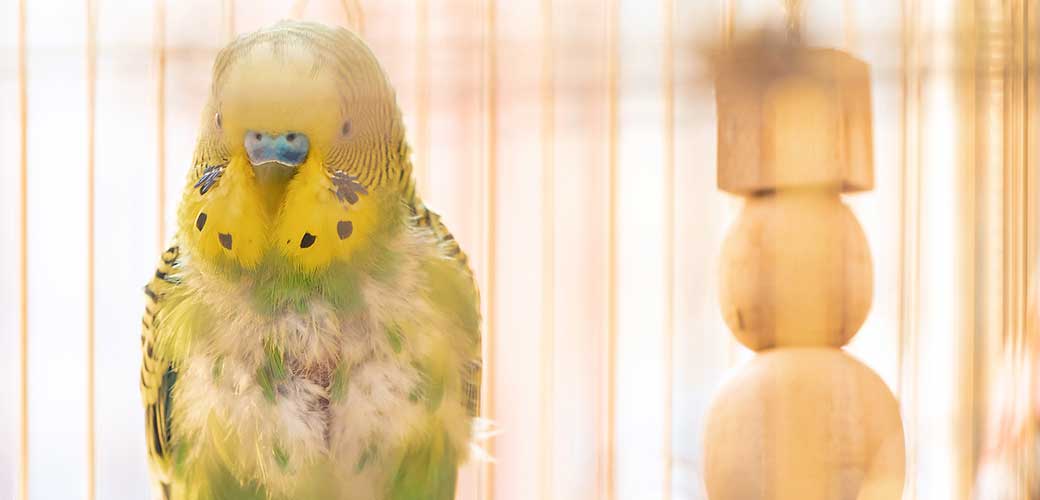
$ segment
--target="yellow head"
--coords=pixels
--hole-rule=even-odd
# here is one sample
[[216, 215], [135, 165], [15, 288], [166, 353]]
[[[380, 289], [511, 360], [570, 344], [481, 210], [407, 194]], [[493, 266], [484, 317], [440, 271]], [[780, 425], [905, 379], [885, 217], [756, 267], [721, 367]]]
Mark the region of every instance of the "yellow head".
[[404, 197], [410, 197], [412, 188], [402, 123], [392, 87], [374, 56], [361, 40], [347, 30], [310, 23], [284, 21], [269, 28], [241, 37], [222, 50], [214, 64], [212, 88], [180, 212], [180, 239], [198, 259], [253, 268], [267, 253], [276, 252], [305, 270], [317, 270], [337, 260], [346, 260], [387, 230]]

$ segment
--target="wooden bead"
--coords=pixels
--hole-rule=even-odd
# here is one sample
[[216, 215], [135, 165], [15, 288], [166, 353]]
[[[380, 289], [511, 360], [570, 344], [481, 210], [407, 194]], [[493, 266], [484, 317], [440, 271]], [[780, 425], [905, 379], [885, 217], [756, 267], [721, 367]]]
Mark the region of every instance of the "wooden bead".
[[841, 350], [829, 348], [791, 348], [769, 351], [758, 355], [736, 372], [722, 387], [708, 413], [705, 437], [705, 480], [710, 500], [894, 500], [901, 498], [904, 473], [904, 444], [898, 404], [882, 380], [868, 368]]
[[847, 192], [872, 189], [873, 185], [872, 118], [869, 67], [863, 62], [842, 51], [805, 47], [767, 38], [737, 47], [725, 54], [717, 68], [716, 95], [718, 122], [718, 187], [733, 194], [745, 195], [793, 187], [824, 186]]
[[740, 342], [754, 350], [788, 346], [842, 346], [850, 340], [865, 320], [872, 301], [872, 265], [866, 238], [855, 217], [836, 193], [800, 191], [748, 198], [743, 211], [723, 244], [720, 262], [720, 302], [724, 319]]

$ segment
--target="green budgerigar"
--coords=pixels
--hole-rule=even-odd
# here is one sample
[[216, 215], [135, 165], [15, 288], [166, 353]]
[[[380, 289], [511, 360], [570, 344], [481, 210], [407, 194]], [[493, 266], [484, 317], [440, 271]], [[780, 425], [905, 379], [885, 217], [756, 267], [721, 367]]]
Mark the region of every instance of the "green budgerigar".
[[350, 30], [285, 20], [269, 28], [239, 37], [218, 54], [190, 174], [179, 207], [176, 237], [145, 290], [148, 302], [143, 323], [141, 384], [146, 411], [146, 434], [152, 473], [163, 500], [313, 499], [404, 500], [453, 498], [458, 467], [467, 457], [479, 404], [481, 364], [478, 293], [464, 254], [439, 218], [417, 197], [401, 115], [392, 86], [370, 49]]

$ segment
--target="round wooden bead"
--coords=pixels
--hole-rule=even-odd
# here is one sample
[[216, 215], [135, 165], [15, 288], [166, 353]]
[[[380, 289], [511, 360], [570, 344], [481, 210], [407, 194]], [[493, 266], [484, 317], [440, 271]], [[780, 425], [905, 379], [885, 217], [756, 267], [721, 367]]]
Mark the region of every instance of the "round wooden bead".
[[720, 267], [721, 280], [720, 303], [725, 321], [740, 342], [754, 350], [788, 346], [841, 346], [847, 343], [863, 323], [870, 308], [873, 288], [872, 267], [868, 245], [862, 229], [852, 213], [835, 192], [810, 191], [782, 191], [774, 194], [749, 198], [741, 214], [723, 244]]
[[705, 435], [705, 480], [709, 500], [898, 500], [901, 496], [904, 474], [904, 444], [898, 404], [882, 380], [868, 368], [841, 350], [829, 348], [781, 348], [760, 354], [745, 365], [721, 388], [708, 413]]

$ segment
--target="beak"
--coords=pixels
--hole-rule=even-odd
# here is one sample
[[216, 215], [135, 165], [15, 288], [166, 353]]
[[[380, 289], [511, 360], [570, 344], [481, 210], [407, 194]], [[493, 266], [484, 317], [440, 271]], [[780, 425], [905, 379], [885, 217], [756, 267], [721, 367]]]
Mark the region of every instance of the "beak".
[[309, 149], [309, 140], [306, 135], [298, 132], [292, 132], [276, 135], [253, 131], [247, 131], [244, 138], [244, 145], [251, 164], [255, 167], [264, 164], [274, 162], [285, 166], [294, 168], [300, 165], [306, 160]]

